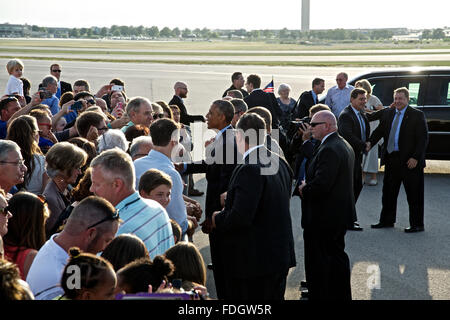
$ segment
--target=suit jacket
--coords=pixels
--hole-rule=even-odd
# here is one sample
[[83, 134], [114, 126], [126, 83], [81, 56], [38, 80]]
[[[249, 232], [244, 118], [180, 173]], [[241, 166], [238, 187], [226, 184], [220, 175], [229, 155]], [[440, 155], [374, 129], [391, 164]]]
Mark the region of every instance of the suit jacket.
[[[225, 208], [216, 216], [215, 221], [217, 229], [227, 240], [222, 242], [223, 264], [227, 274], [235, 278], [242, 278], [257, 277], [285, 271], [296, 265], [290, 210], [290, 194], [292, 183], [292, 172], [285, 161], [276, 154], [270, 152], [263, 146], [250, 153], [243, 164], [237, 166], [233, 173], [228, 190]], [[267, 161], [262, 161], [257, 152], [265, 155], [269, 154], [272, 160], [279, 165], [277, 172], [271, 175], [261, 174], [263, 169], [268, 167]], [[257, 161], [248, 161], [255, 156]]]
[[353, 222], [353, 216], [355, 213], [355, 202], [353, 188], [353, 179], [354, 153], [349, 143], [336, 132], [328, 137], [315, 151], [306, 171], [306, 185], [302, 191], [303, 195], [302, 200], [302, 227], [305, 229], [309, 228], [318, 229], [346, 230], [348, 224]]
[[366, 116], [362, 113], [362, 118], [364, 122], [365, 126], [365, 143], [362, 139], [361, 134], [361, 127], [360, 122], [354, 111], [352, 109], [351, 104], [342, 111], [339, 117], [338, 122], [338, 131], [341, 136], [351, 145], [355, 154], [355, 158], [362, 160], [362, 155], [365, 151], [366, 147], [366, 142], [368, 142], [370, 135], [370, 124]]
[[[428, 141], [428, 130], [426, 121], [423, 112], [407, 105], [405, 112], [400, 128], [398, 144], [401, 162], [405, 163], [411, 158], [418, 160], [418, 166], [425, 168], [425, 154]], [[385, 159], [387, 152], [387, 145], [389, 140], [389, 136], [396, 110], [391, 108], [378, 111], [381, 116], [380, 123], [371, 135], [369, 140], [372, 146], [375, 146], [378, 141], [383, 137], [385, 142], [382, 147], [381, 165], [385, 164]]]
[[61, 96], [66, 92], [70, 92], [72, 91], [72, 87], [71, 84], [63, 81], [60, 81], [61, 87]]
[[297, 101], [296, 105], [294, 108], [293, 113], [294, 119], [297, 118], [301, 119], [305, 117], [309, 116], [309, 112], [310, 108], [316, 104], [310, 89], [310, 91], [306, 91], [302, 93]]
[[223, 93], [222, 97], [225, 97], [227, 95], [228, 91], [233, 90], [239, 90], [242, 94], [244, 98], [249, 95], [247, 91], [241, 88], [242, 89], [238, 89], [233, 86], [235, 85], [232, 85]]
[[172, 99], [170, 100], [169, 105], [176, 105], [179, 107], [180, 111], [180, 122], [186, 125], [191, 125], [189, 124], [196, 121], [200, 121], [204, 122], [204, 117], [201, 115], [189, 115], [185, 106], [181, 98], [175, 95], [174, 95]]
[[260, 89], [254, 90], [246, 97], [244, 99], [249, 109], [256, 106], [261, 106], [267, 108], [271, 112], [272, 118], [272, 128], [278, 128], [279, 124], [279, 120], [281, 115], [281, 110], [278, 105], [278, 103], [274, 95], [267, 93]]
[[227, 191], [232, 172], [237, 164], [238, 159], [243, 157], [239, 154], [238, 154], [234, 131], [229, 129], [223, 132], [220, 138], [207, 147], [207, 159], [200, 161], [187, 164], [187, 168], [184, 174], [199, 173], [206, 173], [207, 186], [205, 204], [205, 213], [206, 217], [210, 217], [214, 211], [219, 211], [223, 209], [220, 203], [220, 195]]

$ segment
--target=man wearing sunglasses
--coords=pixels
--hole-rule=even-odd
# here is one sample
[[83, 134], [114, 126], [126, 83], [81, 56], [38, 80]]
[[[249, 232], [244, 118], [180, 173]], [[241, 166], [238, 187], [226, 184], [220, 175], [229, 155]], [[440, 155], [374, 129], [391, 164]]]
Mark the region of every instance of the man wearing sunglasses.
[[155, 201], [141, 198], [135, 188], [136, 182], [136, 175], [131, 157], [123, 151], [117, 148], [104, 151], [98, 156], [92, 160], [91, 165], [92, 171], [91, 176], [92, 184], [89, 190], [96, 195], [104, 198], [112, 204], [120, 214], [123, 221], [118, 231], [118, 235], [125, 233], [135, 234], [144, 242], [152, 259], [157, 255], [164, 254], [167, 249], [174, 245], [174, 239], [169, 217], [166, 211], [160, 204]]
[[188, 89], [186, 83], [182, 82], [176, 82], [174, 86], [175, 93], [173, 97], [167, 105], [177, 105], [180, 110], [180, 122], [188, 126], [193, 122], [200, 121], [204, 122], [207, 120], [201, 115], [192, 115], [188, 114], [187, 109], [184, 103], [183, 99], [187, 98]]
[[113, 206], [106, 200], [95, 196], [91, 196], [81, 201], [73, 210], [62, 232], [54, 235], [50, 238], [38, 252], [34, 260], [28, 273], [26, 281], [30, 286], [34, 295], [37, 300], [50, 300], [63, 293], [60, 283], [61, 275], [69, 257], [68, 250], [73, 247], [78, 247], [84, 252], [96, 254], [104, 250], [106, 247], [114, 238], [119, 226], [119, 215]]
[[315, 151], [306, 171], [306, 178], [298, 188], [302, 201], [302, 218], [301, 223], [304, 230], [305, 262], [305, 271], [308, 290], [310, 300], [351, 300], [350, 274], [350, 261], [344, 250], [345, 246], [345, 236], [348, 224], [352, 221], [355, 205], [353, 190], [353, 169], [355, 156], [351, 147], [337, 132], [336, 118], [331, 111], [320, 111], [313, 116], [310, 122], [312, 137], [321, 143]]
[[72, 88], [71, 84], [60, 80], [60, 78], [62, 70], [61, 66], [58, 64], [52, 64], [50, 67], [50, 74], [57, 78], [58, 82], [57, 84], [58, 88], [56, 94], [55, 94], [58, 99], [60, 99], [62, 95], [66, 92], [71, 92]]

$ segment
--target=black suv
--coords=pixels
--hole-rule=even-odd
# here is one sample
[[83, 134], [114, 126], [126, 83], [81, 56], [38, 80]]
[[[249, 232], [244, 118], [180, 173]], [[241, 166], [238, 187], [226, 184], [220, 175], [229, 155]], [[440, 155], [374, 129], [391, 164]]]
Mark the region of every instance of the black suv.
[[361, 75], [347, 82], [353, 86], [357, 80], [366, 79], [372, 84], [372, 94], [376, 96], [380, 99], [384, 106], [389, 106], [393, 101], [393, 92], [396, 88], [405, 87], [409, 89], [410, 95], [409, 105], [424, 112], [427, 121], [429, 133], [429, 140], [426, 155], [426, 159], [450, 160], [450, 68], [413, 68], [409, 69], [393, 69], [377, 71]]

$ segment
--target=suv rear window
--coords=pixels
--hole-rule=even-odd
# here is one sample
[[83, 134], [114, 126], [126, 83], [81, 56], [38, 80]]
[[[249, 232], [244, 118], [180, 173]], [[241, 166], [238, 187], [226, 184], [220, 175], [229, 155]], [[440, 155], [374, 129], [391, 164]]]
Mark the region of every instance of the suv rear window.
[[441, 77], [435, 76], [429, 78], [428, 82], [427, 95], [425, 101], [425, 105], [445, 105], [450, 106], [450, 76], [443, 76]]
[[394, 77], [390, 78], [382, 77], [384, 78], [376, 78], [368, 79], [372, 86], [372, 95], [374, 95], [379, 98], [383, 105], [384, 106], [389, 106], [393, 101], [393, 94], [395, 79]]

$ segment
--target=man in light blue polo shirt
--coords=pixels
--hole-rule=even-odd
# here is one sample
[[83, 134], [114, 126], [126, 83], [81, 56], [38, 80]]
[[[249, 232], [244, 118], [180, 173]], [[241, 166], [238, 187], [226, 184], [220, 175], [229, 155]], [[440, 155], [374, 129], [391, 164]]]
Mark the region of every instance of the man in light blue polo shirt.
[[52, 94], [52, 96], [42, 101], [41, 103], [49, 106], [52, 115], [54, 115], [58, 113], [60, 109], [59, 104], [59, 100], [56, 96], [55, 94], [57, 93], [58, 87], [58, 82], [57, 78], [51, 75], [50, 75], [46, 77], [45, 77], [42, 82], [43, 89], [47, 91]]
[[351, 85], [347, 85], [348, 76], [346, 73], [342, 72], [336, 76], [336, 81], [337, 85], [329, 89], [326, 96], [325, 104], [330, 107], [331, 110], [338, 120], [340, 114], [344, 108], [350, 104], [350, 97], [351, 91], [355, 88]]
[[169, 175], [172, 181], [171, 200], [166, 209], [170, 218], [175, 220], [181, 227], [183, 234], [192, 235], [197, 227], [197, 222], [195, 218], [187, 215], [185, 202], [183, 196], [183, 182], [181, 176], [176, 169], [172, 161], [172, 154], [176, 155], [179, 150], [179, 133], [178, 126], [172, 119], [160, 119], [152, 123], [150, 130], [151, 136], [153, 143], [153, 148], [147, 156], [136, 160], [134, 163], [136, 174], [136, 186], [138, 186], [140, 177], [149, 169], [157, 169]]
[[118, 212], [122, 222], [116, 235], [127, 233], [134, 234], [140, 238], [145, 244], [152, 259], [157, 255], [164, 254], [168, 249], [174, 245], [174, 239], [169, 218], [165, 209], [158, 202], [148, 199], [143, 199], [135, 189], [135, 176], [133, 163], [131, 157], [121, 150], [117, 148], [105, 151], [91, 161], [92, 172], [91, 174], [92, 184], [90, 190], [96, 195], [104, 198], [113, 204]]

